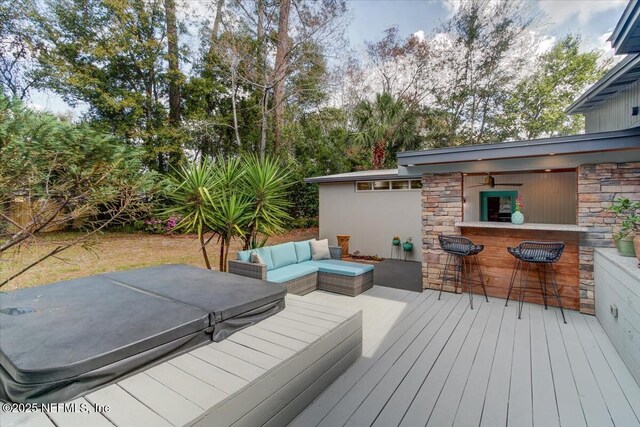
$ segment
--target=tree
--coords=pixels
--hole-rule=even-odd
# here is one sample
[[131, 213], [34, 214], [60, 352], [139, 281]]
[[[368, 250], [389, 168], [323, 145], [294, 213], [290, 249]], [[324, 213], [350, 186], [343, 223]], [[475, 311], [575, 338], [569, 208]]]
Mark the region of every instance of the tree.
[[379, 169], [385, 166], [391, 167], [395, 161], [395, 155], [398, 151], [416, 149], [419, 145], [419, 140], [417, 132], [417, 118], [415, 112], [406, 106], [403, 101], [394, 99], [389, 93], [377, 94], [374, 102], [362, 101], [356, 108], [354, 113], [357, 130], [355, 137], [357, 141], [373, 150], [372, 169]]
[[177, 25], [175, 0], [164, 0], [166, 24], [166, 29], [168, 44], [168, 53], [167, 57], [168, 61], [169, 99], [169, 121], [174, 126], [179, 126], [180, 122], [180, 86], [182, 78], [179, 65], [178, 29]]
[[472, 144], [495, 142], [499, 134], [495, 124], [503, 113], [502, 103], [522, 76], [523, 68], [533, 54], [536, 46], [528, 30], [535, 24], [537, 17], [528, 2], [519, 0], [469, 0], [460, 4], [453, 17], [446, 22], [440, 30], [445, 36], [434, 45], [434, 67], [440, 71], [432, 89], [433, 107], [443, 113], [445, 128], [436, 132], [446, 132], [449, 145]]
[[193, 162], [188, 166], [183, 166], [177, 174], [167, 179], [166, 196], [175, 205], [165, 210], [167, 214], [181, 213], [182, 219], [175, 228], [190, 232], [197, 232], [206, 266], [211, 270], [211, 265], [206, 248], [213, 238], [217, 237], [220, 245], [219, 270], [226, 271], [229, 248], [232, 240], [238, 237], [242, 237], [246, 248], [257, 246], [259, 233], [267, 237], [282, 230], [285, 223], [289, 218], [286, 210], [287, 204], [288, 172], [280, 167], [276, 161], [268, 157], [261, 161], [256, 155], [244, 158], [223, 158], [213, 161], [205, 158], [200, 162]]
[[283, 101], [287, 62], [287, 56], [289, 53], [289, 16], [291, 0], [279, 0], [279, 19], [277, 37], [274, 77], [275, 81], [274, 86], [274, 108], [275, 112], [274, 121], [274, 153], [277, 153], [282, 140], [282, 118], [284, 110], [284, 106]]
[[[46, 229], [75, 226], [83, 231], [75, 239], [62, 243], [41, 257], [25, 266], [10, 277], [0, 280], [0, 287], [49, 257], [57, 257], [64, 251], [72, 246], [83, 245], [93, 236], [108, 227], [119, 223], [132, 221], [149, 209], [145, 199], [153, 193], [155, 177], [154, 173], [143, 173], [143, 167], [138, 150], [126, 146], [113, 137], [96, 131], [85, 125], [75, 125], [48, 114], [35, 112], [26, 108], [19, 102], [0, 96], [0, 157], [2, 161], [0, 172], [0, 225], [7, 225], [0, 228], [0, 256], [9, 256], [24, 245], [38, 239], [38, 233]], [[27, 222], [19, 222], [10, 216], [11, 204], [20, 199], [28, 208]]]
[[290, 173], [287, 169], [281, 167], [274, 157], [267, 157], [261, 160], [258, 156], [252, 155], [246, 157], [243, 164], [244, 168], [244, 173], [241, 179], [242, 191], [249, 201], [250, 217], [243, 237], [244, 249], [260, 246], [259, 235], [268, 236], [284, 231], [286, 221], [290, 220], [288, 209], [290, 205], [288, 198], [288, 189], [293, 184], [289, 181]]
[[[42, 47], [37, 56], [38, 66], [37, 74], [40, 78], [39, 87], [52, 90], [60, 95], [72, 106], [86, 104], [89, 108], [88, 116], [95, 126], [125, 138], [131, 144], [144, 145], [149, 165], [161, 172], [168, 172], [168, 159], [182, 157], [181, 140], [172, 137], [172, 132], [162, 132], [167, 115], [164, 100], [167, 84], [167, 77], [164, 71], [166, 19], [160, 0], [114, 0], [109, 2], [77, 0], [45, 1], [34, 25]], [[177, 75], [171, 74], [172, 79]]]
[[[549, 51], [538, 58], [533, 73], [518, 83], [505, 103], [503, 118], [506, 138], [520, 138], [531, 139], [547, 136], [553, 136], [579, 133], [584, 130], [584, 121], [581, 116], [565, 114], [566, 108], [591, 84], [598, 80], [604, 72], [604, 68], [600, 65], [601, 53], [594, 51], [580, 53], [580, 35], [569, 35], [556, 43]], [[610, 63], [605, 61], [604, 67]]]
[[28, 95], [31, 88], [39, 80], [32, 74], [33, 66], [32, 60], [33, 52], [37, 47], [37, 42], [34, 37], [30, 20], [34, 17], [35, 6], [32, 0], [17, 2], [6, 0], [0, 0], [0, 85], [2, 89], [2, 94], [24, 100]]

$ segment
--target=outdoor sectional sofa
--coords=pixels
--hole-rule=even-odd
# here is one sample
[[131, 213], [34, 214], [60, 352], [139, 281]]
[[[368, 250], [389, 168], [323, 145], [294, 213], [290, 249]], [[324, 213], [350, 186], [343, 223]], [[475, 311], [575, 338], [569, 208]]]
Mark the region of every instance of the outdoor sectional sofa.
[[[288, 292], [298, 295], [304, 295], [317, 289], [353, 296], [360, 294], [373, 286], [373, 265], [341, 261], [341, 251], [339, 247], [330, 247], [331, 259], [312, 260], [312, 256], [309, 241], [287, 243], [238, 252], [238, 260], [229, 260], [229, 272], [236, 274], [281, 284], [286, 286]], [[253, 250], [263, 258], [266, 265], [249, 262]]]

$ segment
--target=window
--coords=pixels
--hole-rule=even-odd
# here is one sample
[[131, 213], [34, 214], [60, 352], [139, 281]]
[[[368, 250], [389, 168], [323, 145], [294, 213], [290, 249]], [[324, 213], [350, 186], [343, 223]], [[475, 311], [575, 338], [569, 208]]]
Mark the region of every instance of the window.
[[391, 184], [391, 188], [394, 190], [404, 190], [409, 189], [409, 181], [402, 180], [404, 181], [392, 181]]
[[420, 179], [412, 179], [410, 180], [391, 180], [369, 181], [357, 181], [355, 187], [356, 191], [400, 191], [419, 190], [423, 187]]
[[376, 190], [388, 190], [389, 188], [389, 181], [374, 181], [373, 184], [373, 189]]
[[357, 191], [365, 191], [372, 190], [372, 182], [366, 181], [364, 182], [358, 182], [356, 183], [356, 187]]

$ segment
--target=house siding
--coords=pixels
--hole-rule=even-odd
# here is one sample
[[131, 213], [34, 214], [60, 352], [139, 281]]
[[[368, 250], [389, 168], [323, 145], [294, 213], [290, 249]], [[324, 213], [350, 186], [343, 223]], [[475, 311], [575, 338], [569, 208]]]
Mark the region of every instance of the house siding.
[[631, 116], [632, 108], [640, 106], [640, 81], [637, 81], [630, 85], [628, 89], [620, 92], [612, 96], [604, 102], [585, 112], [585, 129], [586, 133], [600, 132], [625, 129], [640, 125], [640, 114], [635, 116]]
[[336, 235], [341, 234], [350, 235], [349, 249], [351, 253], [358, 251], [363, 255], [376, 255], [387, 259], [391, 254], [391, 240], [396, 235], [404, 239], [411, 236], [414, 240], [414, 251], [407, 256], [407, 260], [421, 261], [422, 257], [422, 250], [420, 246], [421, 232], [421, 190], [362, 191], [356, 193], [354, 181], [346, 183], [324, 183], [319, 185], [320, 206], [319, 223], [319, 238], [328, 238], [331, 245], [337, 245]]

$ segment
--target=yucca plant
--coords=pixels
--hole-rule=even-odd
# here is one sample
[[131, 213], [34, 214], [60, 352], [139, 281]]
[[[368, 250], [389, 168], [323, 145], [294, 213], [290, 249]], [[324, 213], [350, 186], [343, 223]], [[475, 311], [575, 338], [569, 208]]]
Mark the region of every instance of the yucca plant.
[[213, 231], [211, 226], [214, 221], [214, 200], [212, 196], [212, 190], [216, 188], [219, 178], [219, 174], [212, 162], [206, 160], [200, 163], [193, 163], [178, 170], [175, 175], [168, 178], [167, 187], [165, 191], [167, 197], [172, 201], [174, 206], [166, 210], [165, 214], [182, 214], [182, 220], [176, 225], [175, 230], [183, 230], [187, 232], [197, 232], [206, 267], [212, 269], [206, 248], [205, 234]]
[[251, 215], [243, 237], [244, 250], [263, 245], [265, 240], [259, 242], [259, 235], [269, 236], [284, 231], [284, 227], [291, 218], [288, 213], [289, 202], [287, 196], [288, 190], [293, 183], [290, 179], [290, 172], [281, 166], [274, 157], [266, 157], [263, 161], [257, 155], [251, 155], [244, 158], [244, 173], [242, 177], [242, 191], [250, 202]]

